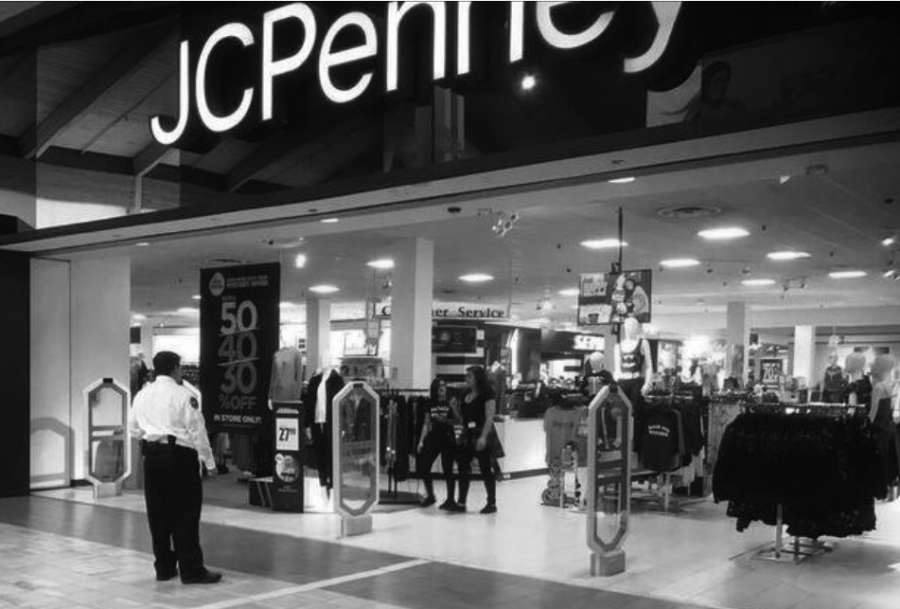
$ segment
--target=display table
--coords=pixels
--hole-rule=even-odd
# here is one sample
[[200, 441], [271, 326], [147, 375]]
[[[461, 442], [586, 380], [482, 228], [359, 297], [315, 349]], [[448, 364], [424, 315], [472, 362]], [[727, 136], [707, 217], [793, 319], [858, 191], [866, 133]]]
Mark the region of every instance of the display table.
[[505, 452], [505, 458], [499, 460], [505, 476], [517, 477], [546, 474], [547, 468], [545, 460], [546, 444], [543, 419], [507, 419], [501, 422], [496, 422], [495, 427]]

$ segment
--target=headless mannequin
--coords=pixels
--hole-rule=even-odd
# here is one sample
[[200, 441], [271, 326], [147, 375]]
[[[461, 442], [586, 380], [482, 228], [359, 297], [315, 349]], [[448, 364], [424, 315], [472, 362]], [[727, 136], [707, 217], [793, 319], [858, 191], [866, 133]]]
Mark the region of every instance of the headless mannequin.
[[634, 450], [640, 454], [645, 428], [645, 406], [644, 395], [652, 388], [653, 366], [649, 343], [641, 338], [641, 324], [634, 318], [627, 318], [623, 325], [623, 335], [618, 347], [616, 360], [617, 366], [617, 375], [620, 392], [625, 395], [633, 406], [634, 426]]
[[829, 403], [839, 403], [847, 384], [847, 379], [842, 368], [838, 364], [838, 355], [835, 353], [829, 356], [829, 365], [825, 371], [822, 396], [824, 402]]
[[849, 385], [844, 393], [842, 401], [853, 407], [863, 405], [868, 405], [868, 400], [871, 394], [871, 383], [867, 381], [865, 376], [866, 358], [864, 354], [860, 353], [853, 353], [847, 356], [845, 363], [845, 370], [849, 378]]

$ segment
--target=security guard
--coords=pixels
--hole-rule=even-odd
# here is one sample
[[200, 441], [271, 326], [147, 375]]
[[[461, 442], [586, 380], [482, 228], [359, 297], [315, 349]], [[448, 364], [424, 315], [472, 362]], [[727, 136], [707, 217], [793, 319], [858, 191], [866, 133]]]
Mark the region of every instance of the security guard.
[[157, 581], [168, 581], [179, 575], [184, 584], [213, 584], [221, 581], [221, 574], [208, 571], [205, 567], [199, 537], [199, 526], [202, 503], [202, 481], [201, 460], [213, 476], [216, 471], [215, 462], [209, 443], [202, 414], [194, 397], [181, 383], [181, 357], [173, 352], [160, 352], [153, 358], [156, 380], [139, 392], [134, 401], [130, 417], [131, 435], [141, 441], [145, 480], [145, 496], [152, 539]]

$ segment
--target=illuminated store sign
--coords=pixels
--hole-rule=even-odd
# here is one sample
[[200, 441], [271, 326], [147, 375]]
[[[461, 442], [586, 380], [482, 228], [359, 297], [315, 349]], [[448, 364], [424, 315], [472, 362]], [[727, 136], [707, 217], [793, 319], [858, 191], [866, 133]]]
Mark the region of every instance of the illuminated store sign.
[[[390, 94], [401, 89], [401, 56], [410, 53], [413, 47], [405, 48], [402, 36], [403, 26], [413, 12], [430, 16], [434, 31], [430, 81], [435, 82], [464, 77], [473, 71], [473, 2], [388, 2], [384, 22], [377, 25], [372, 16], [361, 12], [347, 12], [325, 27], [309, 4], [300, 2], [291, 3], [263, 13], [261, 28], [236, 21], [222, 25], [201, 43], [185, 40], [180, 43], [180, 66], [178, 116], [174, 121], [157, 115], [150, 120], [151, 131], [156, 141], [166, 146], [176, 144], [188, 131], [193, 109], [205, 129], [214, 133], [228, 132], [245, 123], [258, 101], [260, 122], [270, 121], [275, 115], [275, 89], [280, 78], [304, 69], [315, 71], [319, 88], [330, 103], [340, 105], [356, 101], [372, 89], [377, 70], [382, 70], [383, 93]], [[544, 46], [560, 51], [572, 51], [593, 43], [603, 36], [615, 19], [621, 7], [612, 5], [578, 28], [560, 26], [558, 10], [574, 2], [508, 2], [509, 21], [506, 58], [510, 66], [524, 60], [526, 44], [536, 43], [527, 34], [526, 22], [531, 17]], [[242, 52], [259, 54], [259, 82], [245, 88], [227, 109], [220, 108], [208, 98], [210, 65], [226, 45]], [[682, 2], [650, 2], [656, 22], [651, 42], [642, 52], [622, 59], [622, 69], [627, 75], [646, 71], [660, 60], [668, 48]], [[278, 34], [286, 31], [281, 25], [291, 25], [290, 34], [298, 37], [290, 55], [277, 57], [276, 49], [287, 48]], [[335, 70], [346, 71], [352, 63], [360, 70], [348, 81], [336, 82]], [[349, 39], [356, 42], [350, 48], [337, 42]], [[191, 72], [194, 56], [197, 67]]]

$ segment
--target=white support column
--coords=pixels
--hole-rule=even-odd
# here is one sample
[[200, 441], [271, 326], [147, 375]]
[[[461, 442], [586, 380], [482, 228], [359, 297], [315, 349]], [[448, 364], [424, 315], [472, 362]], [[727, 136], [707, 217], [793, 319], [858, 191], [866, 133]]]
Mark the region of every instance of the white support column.
[[815, 346], [816, 331], [815, 326], [796, 326], [794, 336], [793, 369], [793, 376], [802, 380], [801, 385], [804, 381], [806, 387], [811, 386], [814, 373], [815, 357]]
[[391, 378], [394, 386], [410, 389], [427, 389], [432, 379], [432, 314], [434, 275], [434, 242], [422, 239], [410, 239], [399, 244], [393, 275], [393, 284], [391, 316]]
[[124, 257], [76, 261], [71, 266], [71, 407], [74, 436], [73, 477], [77, 480], [83, 479], [90, 448], [87, 444], [87, 416], [84, 406], [83, 390], [98, 379], [113, 378], [127, 387], [130, 383], [131, 262], [129, 257]]
[[310, 378], [315, 375], [317, 370], [331, 363], [331, 303], [327, 300], [310, 297], [306, 303], [307, 345], [307, 377]]
[[749, 344], [750, 327], [749, 326], [747, 306], [745, 302], [733, 302], [727, 304], [726, 323], [726, 339], [728, 347], [728, 356], [726, 360], [726, 376], [739, 378], [743, 384], [747, 381], [747, 363]]

